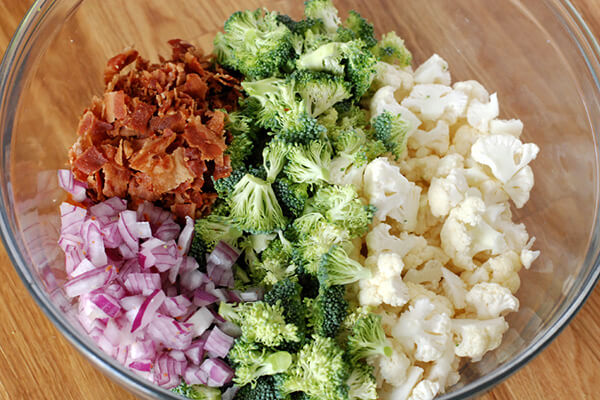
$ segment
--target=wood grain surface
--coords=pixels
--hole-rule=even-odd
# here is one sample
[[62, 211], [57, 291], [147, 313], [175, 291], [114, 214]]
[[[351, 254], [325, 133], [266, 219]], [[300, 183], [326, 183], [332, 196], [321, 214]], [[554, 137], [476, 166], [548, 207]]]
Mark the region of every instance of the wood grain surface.
[[[85, 399], [90, 400], [133, 399], [133, 397], [99, 372], [68, 343], [47, 319], [32, 299], [14, 270], [4, 249], [0, 248], [0, 357], [0, 399]], [[596, 289], [575, 319], [551, 345], [523, 369], [482, 397], [487, 400], [530, 399], [600, 399], [600, 390], [597, 385], [600, 380], [600, 289]], [[4, 52], [19, 22], [33, 0], [0, 0], [0, 55]], [[600, 8], [598, 0], [572, 0], [596, 36], [600, 36]]]

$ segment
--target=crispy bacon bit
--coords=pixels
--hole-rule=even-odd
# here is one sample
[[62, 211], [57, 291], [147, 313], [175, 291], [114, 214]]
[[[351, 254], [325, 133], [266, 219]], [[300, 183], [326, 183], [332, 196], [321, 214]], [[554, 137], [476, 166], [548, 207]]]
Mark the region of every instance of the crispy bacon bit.
[[104, 76], [106, 86], [103, 98], [94, 98], [89, 108], [84, 111], [78, 127], [78, 139], [69, 152], [71, 165], [76, 177], [89, 183], [88, 193], [93, 200], [100, 201], [113, 196], [125, 197], [134, 206], [143, 201], [151, 201], [171, 211], [179, 217], [189, 216], [196, 218], [208, 213], [216, 198], [210, 177], [221, 178], [231, 173], [229, 158], [224, 152], [231, 137], [225, 134], [225, 113], [219, 110], [234, 111], [241, 92], [239, 79], [229, 75], [208, 56], [204, 56], [189, 43], [176, 39], [168, 42], [172, 48], [172, 58], [153, 65], [139, 56], [137, 51], [129, 50], [110, 59], [107, 64]]

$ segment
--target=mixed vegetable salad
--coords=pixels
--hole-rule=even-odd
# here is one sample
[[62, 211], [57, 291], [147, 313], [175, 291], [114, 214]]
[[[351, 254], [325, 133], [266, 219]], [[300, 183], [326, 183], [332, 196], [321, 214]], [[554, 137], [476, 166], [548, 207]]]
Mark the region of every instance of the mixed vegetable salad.
[[534, 182], [529, 162], [537, 156], [538, 146], [519, 141], [523, 126], [519, 120], [499, 120], [498, 99], [474, 81], [452, 83], [447, 63], [436, 54], [413, 71], [411, 54], [393, 31], [376, 40], [373, 26], [354, 10], [342, 21], [331, 0], [308, 0], [302, 21], [263, 9], [233, 13], [214, 41], [214, 56], [205, 56], [181, 40], [171, 41], [173, 56], [152, 65], [132, 49], [109, 60], [105, 74], [106, 92], [84, 112], [70, 157], [72, 169], [59, 171], [59, 181], [70, 197], [61, 207], [62, 226], [60, 244], [66, 256], [65, 294], [77, 301], [82, 328], [107, 353], [139, 375], [188, 398], [258, 400], [285, 399], [431, 399], [458, 382], [461, 362], [479, 359], [499, 346], [508, 326], [503, 315], [518, 310], [519, 270], [539, 257], [523, 224], [513, 223], [509, 201], [521, 208], [527, 201]]

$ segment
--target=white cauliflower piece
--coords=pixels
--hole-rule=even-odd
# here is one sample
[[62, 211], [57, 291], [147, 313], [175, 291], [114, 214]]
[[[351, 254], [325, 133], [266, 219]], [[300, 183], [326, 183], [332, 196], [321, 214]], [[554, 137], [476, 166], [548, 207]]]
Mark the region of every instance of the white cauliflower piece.
[[468, 101], [468, 96], [461, 92], [452, 90], [449, 86], [434, 84], [419, 84], [414, 86], [408, 97], [403, 100], [401, 105], [408, 108], [410, 110], [420, 114], [423, 119], [429, 121], [436, 121], [443, 117], [450, 125], [454, 124], [457, 119], [464, 116]]
[[359, 283], [360, 290], [359, 297], [360, 304], [364, 306], [378, 306], [384, 303], [396, 307], [401, 307], [409, 301], [409, 294], [408, 289], [404, 283], [401, 275], [404, 265], [402, 259], [398, 254], [392, 253], [381, 253], [380, 255], [367, 258], [365, 265], [372, 270], [372, 278], [360, 280]]
[[495, 119], [490, 122], [490, 134], [495, 135], [509, 135], [518, 138], [521, 136], [524, 126], [521, 120], [515, 119], [507, 120]]
[[439, 120], [433, 129], [428, 131], [418, 130], [408, 139], [408, 147], [416, 150], [419, 149], [429, 149], [442, 156], [448, 152], [449, 144], [449, 126], [447, 122], [443, 120]]
[[469, 286], [473, 286], [478, 283], [490, 281], [490, 274], [489, 270], [485, 267], [485, 263], [483, 265], [471, 271], [465, 271], [460, 274], [460, 278]]
[[473, 127], [484, 133], [489, 133], [490, 127], [490, 122], [499, 116], [499, 106], [496, 92], [490, 96], [489, 102], [482, 102], [474, 98], [470, 103], [467, 110], [467, 122]]
[[[437, 287], [439, 283], [442, 278], [442, 271], [443, 265], [437, 260], [428, 260], [421, 269], [413, 269], [407, 270], [404, 276], [403, 280], [406, 282], [410, 282], [418, 284], [422, 284], [425, 283], [430, 284], [434, 287]], [[408, 288], [407, 293], [408, 295]]]
[[454, 308], [450, 300], [443, 296], [437, 294], [429, 290], [422, 285], [409, 282], [405, 282], [405, 283], [409, 290], [409, 296], [411, 299], [409, 303], [410, 305], [414, 305], [415, 302], [421, 299], [426, 299], [435, 306], [437, 312], [442, 314], [446, 314], [451, 317], [454, 315]]
[[469, 156], [473, 143], [475, 143], [480, 136], [481, 138], [481, 133], [476, 129], [466, 124], [460, 126], [456, 131], [453, 137], [452, 144], [449, 150], [449, 152], [457, 153], [461, 155], [465, 158]]
[[406, 137], [410, 137], [419, 127], [422, 123], [418, 117], [407, 108], [399, 104], [396, 99], [394, 94], [396, 90], [393, 86], [384, 86], [376, 91], [371, 100], [370, 105], [371, 116], [373, 118], [387, 111], [393, 115], [401, 115], [402, 119], [407, 122], [408, 126]]
[[504, 189], [513, 201], [517, 208], [522, 208], [529, 199], [531, 191], [534, 185], [534, 175], [530, 166], [526, 166], [518, 172], [504, 185]]
[[434, 177], [437, 170], [437, 164], [439, 161], [439, 157], [435, 155], [429, 155], [422, 157], [412, 157], [402, 161], [400, 165], [401, 172], [410, 182], [417, 182], [421, 181], [430, 182], [433, 177]]
[[452, 320], [452, 330], [455, 335], [455, 354], [460, 357], [469, 357], [474, 361], [479, 361], [487, 352], [495, 349], [500, 346], [504, 332], [508, 329], [508, 325], [502, 316], [497, 318], [483, 321], [470, 319], [456, 319]]
[[366, 242], [369, 256], [377, 255], [383, 252], [392, 252], [397, 254], [402, 258], [414, 248], [417, 247], [421, 248], [427, 245], [426, 239], [403, 232], [398, 236], [390, 235], [391, 226], [384, 223], [379, 223], [370, 230], [366, 237]]
[[400, 342], [405, 350], [410, 354], [414, 354], [416, 360], [427, 362], [434, 361], [440, 358], [443, 354], [444, 348], [446, 344], [450, 339], [451, 324], [449, 315], [445, 313], [439, 313], [435, 305], [427, 298], [423, 297], [416, 300], [409, 306], [408, 310], [402, 313], [392, 333], [394, 338]]
[[353, 165], [353, 161], [343, 156], [338, 156], [331, 161], [329, 172], [330, 170], [330, 177], [331, 183], [339, 185], [353, 185], [359, 195], [362, 194], [363, 186], [363, 178], [366, 165], [363, 165], [359, 167]]
[[369, 203], [375, 206], [377, 210], [374, 216], [376, 221], [383, 221], [388, 217], [397, 221], [405, 231], [412, 231], [416, 228], [421, 188], [412, 182], [408, 181], [400, 172], [399, 168], [391, 164], [387, 158], [377, 158], [367, 165], [364, 176], [364, 193]]
[[532, 251], [531, 248], [535, 241], [535, 237], [532, 237], [525, 247], [521, 250], [520, 258], [523, 265], [526, 269], [530, 268], [532, 263], [538, 258], [540, 254], [540, 250]]
[[505, 184], [512, 178], [531, 161], [536, 158], [539, 151], [539, 147], [532, 143], [523, 144], [520, 140], [512, 136], [504, 135], [491, 135], [479, 138], [473, 145], [471, 149], [471, 155], [474, 160], [481, 164], [486, 165], [490, 168], [494, 176], [500, 181]]
[[503, 234], [494, 229], [489, 223], [484, 220], [483, 216], [486, 210], [486, 206], [482, 199], [474, 196], [467, 196], [457, 207], [452, 210], [444, 223], [440, 234], [442, 247], [445, 252], [450, 256], [455, 266], [467, 270], [472, 270], [477, 267], [472, 258], [478, 253], [484, 251], [490, 251], [493, 256], [501, 253], [507, 249], [507, 244]]
[[419, 209], [417, 220], [417, 227], [415, 231], [416, 234], [421, 235], [425, 234], [427, 232], [431, 231], [432, 227], [439, 226], [442, 221], [441, 219], [433, 215], [431, 211], [428, 199], [428, 193], [426, 192], [421, 194]]
[[409, 399], [410, 400], [433, 400], [440, 391], [440, 383], [430, 381], [426, 379], [421, 381], [415, 386]]
[[467, 181], [464, 174], [464, 170], [460, 169], [454, 169], [444, 178], [439, 178], [435, 177], [431, 180], [431, 184], [428, 191], [428, 201], [433, 215], [437, 217], [444, 217], [455, 207], [464, 200], [464, 194], [469, 188]]
[[444, 266], [450, 259], [446, 253], [437, 245], [431, 245], [424, 238], [418, 241], [403, 258], [406, 270], [415, 269], [427, 262], [431, 260], [437, 260]]
[[441, 178], [448, 176], [454, 169], [462, 169], [464, 166], [464, 158], [461, 154], [455, 153], [450, 153], [445, 156], [438, 162], [436, 171], [435, 176]]
[[418, 67], [414, 73], [415, 82], [421, 84], [437, 84], [449, 86], [451, 83], [451, 77], [448, 64], [444, 59], [437, 54], [435, 54]]
[[475, 312], [478, 319], [492, 319], [504, 315], [509, 312], [513, 312], [519, 310], [519, 300], [512, 294], [510, 290], [496, 283], [485, 283], [477, 283], [466, 295], [467, 310], [471, 312]]
[[478, 82], [474, 80], [467, 80], [469, 81], [457, 82], [453, 85], [453, 89], [465, 93], [469, 97], [469, 101], [475, 99], [481, 103], [488, 103], [490, 100], [490, 96], [488, 92], [483, 85]]
[[413, 74], [396, 65], [393, 65], [382, 61], [378, 61], [375, 67], [376, 73], [373, 82], [374, 87], [379, 88], [389, 86], [397, 89], [410, 90], [414, 84]]
[[487, 260], [481, 267], [482, 270], [478, 276], [467, 276], [463, 277], [470, 286], [480, 282], [493, 282], [509, 289], [514, 295], [520, 286], [520, 281], [519, 272], [522, 266], [519, 254], [514, 251], [508, 251], [496, 257], [493, 257]]
[[369, 360], [371, 365], [373, 365], [377, 372], [376, 377], [382, 381], [394, 386], [399, 385], [406, 380], [409, 370], [411, 366], [411, 362], [407, 356], [401, 351], [401, 345], [392, 339], [391, 338], [392, 348], [392, 354], [390, 357], [384, 356], [378, 356], [373, 359]]
[[451, 339], [447, 344], [442, 357], [435, 361], [426, 374], [426, 379], [432, 382], [437, 382], [440, 386], [440, 393], [445, 392], [445, 388], [456, 384], [460, 378], [458, 371], [460, 360], [455, 354], [454, 350], [455, 346], [454, 342]]
[[393, 386], [383, 388], [383, 390], [378, 393], [381, 400], [407, 400], [416, 384], [421, 380], [423, 373], [423, 369], [412, 365], [408, 370], [406, 377], [403, 381], [394, 382]]
[[445, 268], [442, 268], [442, 274], [443, 278], [442, 285], [444, 293], [452, 302], [454, 306], [457, 310], [464, 309], [466, 306], [466, 302], [467, 288], [465, 282], [458, 276], [451, 271]]

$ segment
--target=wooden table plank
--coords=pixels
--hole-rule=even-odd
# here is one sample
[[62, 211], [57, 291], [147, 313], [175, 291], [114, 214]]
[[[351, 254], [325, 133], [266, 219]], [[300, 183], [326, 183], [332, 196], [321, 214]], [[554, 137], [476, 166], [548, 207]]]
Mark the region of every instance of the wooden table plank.
[[[125, 400], [134, 398], [96, 370], [66, 342], [35, 304], [12, 267], [4, 249], [0, 249], [0, 267], [3, 277], [0, 281], [0, 399], [80, 399], [93, 400], [118, 399]], [[599, 398], [597, 384], [600, 380], [600, 290], [596, 289], [592, 294], [583, 309], [559, 337], [537, 358], [516, 374], [482, 398], [488, 400], [531, 399], [586, 399]], [[32, 0], [0, 0], [3, 10], [0, 14], [0, 54], [6, 49], [9, 40]], [[572, 0], [596, 35], [600, 37], [600, 8], [595, 0]]]

